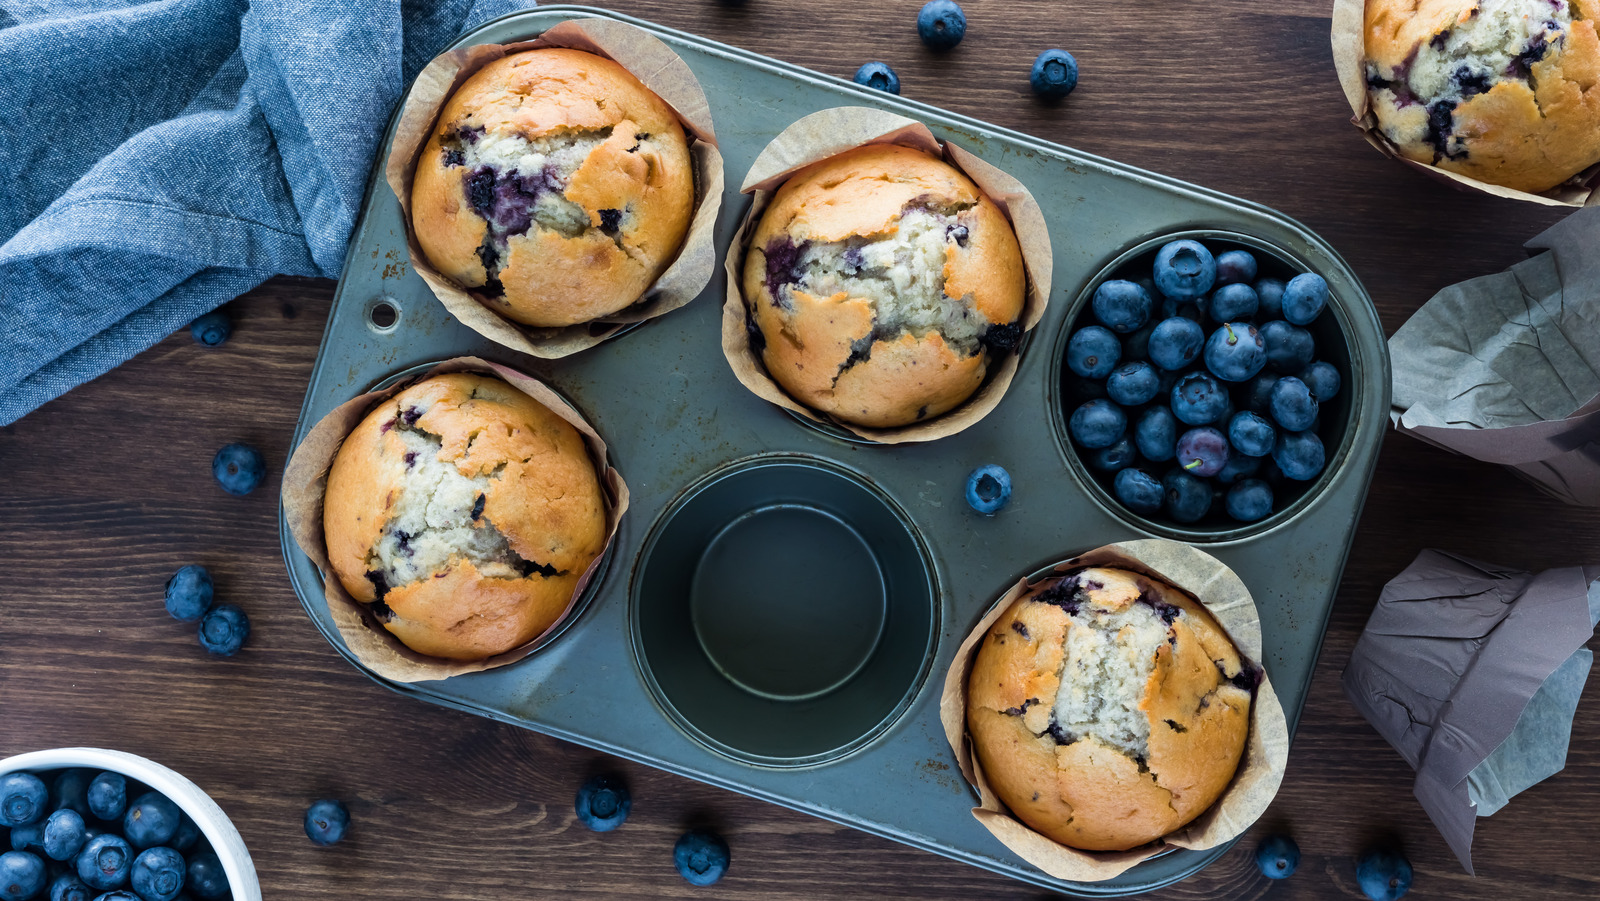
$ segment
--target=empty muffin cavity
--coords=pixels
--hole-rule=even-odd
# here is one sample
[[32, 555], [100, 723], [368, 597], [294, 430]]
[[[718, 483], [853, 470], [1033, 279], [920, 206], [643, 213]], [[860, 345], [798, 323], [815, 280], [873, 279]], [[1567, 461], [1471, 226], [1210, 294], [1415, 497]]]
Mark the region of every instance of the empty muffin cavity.
[[892, 234], [874, 238], [856, 237], [836, 242], [793, 241], [781, 237], [763, 248], [767, 271], [766, 284], [776, 305], [792, 310], [795, 290], [823, 299], [842, 293], [871, 303], [874, 312], [872, 333], [857, 343], [845, 368], [869, 357], [872, 343], [908, 333], [918, 338], [937, 331], [954, 350], [968, 357], [981, 351], [991, 324], [976, 308], [970, 293], [956, 299], [945, 294], [945, 266], [950, 246], [965, 246], [969, 232], [960, 215], [972, 205], [958, 204], [937, 208], [912, 203], [904, 209]]
[[538, 574], [545, 577], [560, 575], [553, 567], [524, 559], [511, 548], [505, 536], [484, 515], [486, 493], [499, 474], [464, 476], [452, 461], [440, 459], [441, 438], [414, 426], [420, 411], [407, 410], [392, 426], [406, 447], [407, 474], [380, 535], [366, 558], [367, 577], [377, 590], [380, 602], [388, 591], [414, 581], [441, 575], [460, 559], [470, 560], [485, 578], [516, 579]]

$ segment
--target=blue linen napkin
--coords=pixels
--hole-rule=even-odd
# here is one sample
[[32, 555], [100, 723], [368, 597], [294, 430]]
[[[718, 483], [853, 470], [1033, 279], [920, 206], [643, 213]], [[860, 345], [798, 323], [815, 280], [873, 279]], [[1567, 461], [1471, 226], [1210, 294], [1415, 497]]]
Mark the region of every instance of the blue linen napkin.
[[117, 365], [199, 316], [276, 274], [338, 277], [383, 128], [403, 91], [420, 68], [462, 32], [501, 15], [534, 5], [532, 0], [364, 0], [355, 4], [297, 0], [0, 0], [0, 426]]

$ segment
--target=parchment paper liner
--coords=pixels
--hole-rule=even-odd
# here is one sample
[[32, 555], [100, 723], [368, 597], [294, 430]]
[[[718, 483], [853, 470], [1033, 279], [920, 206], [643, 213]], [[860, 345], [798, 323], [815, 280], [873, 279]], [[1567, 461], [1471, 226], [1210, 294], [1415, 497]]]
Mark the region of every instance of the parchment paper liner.
[[814, 421], [833, 424], [867, 440], [888, 444], [928, 441], [960, 432], [983, 418], [1001, 401], [1019, 366], [1019, 353], [1008, 354], [970, 398], [949, 412], [928, 420], [896, 428], [878, 429], [851, 424], [812, 409], [793, 399], [772, 379], [749, 343], [741, 277], [749, 237], [779, 186], [800, 169], [857, 147], [873, 144], [898, 144], [932, 153], [964, 172], [1003, 211], [1012, 225], [1022, 251], [1027, 286], [1021, 318], [1024, 333], [1033, 329], [1043, 316], [1049, 298], [1053, 261], [1051, 245], [1043, 213], [1034, 197], [1019, 181], [950, 142], [941, 143], [922, 123], [884, 110], [860, 107], [837, 107], [813, 113], [790, 125], [764, 148], [746, 176], [740, 193], [753, 194], [753, 202], [732, 241], [724, 263], [729, 278], [723, 314], [722, 344], [725, 355], [739, 382], [763, 399]]
[[[440, 363], [423, 374], [403, 380], [387, 388], [363, 394], [335, 408], [311, 429], [294, 453], [283, 475], [282, 501], [285, 518], [299, 548], [315, 563], [323, 577], [327, 607], [347, 647], [364, 666], [378, 675], [397, 683], [439, 679], [501, 667], [527, 657], [541, 639], [559, 629], [569, 618], [615, 538], [622, 517], [629, 504], [629, 492], [619, 472], [609, 464], [606, 444], [582, 416], [544, 383], [508, 367], [473, 357], [459, 357]], [[567, 608], [547, 630], [518, 648], [479, 661], [452, 661], [416, 653], [383, 627], [366, 606], [351, 598], [333, 572], [326, 549], [322, 512], [328, 472], [343, 441], [375, 406], [430, 376], [455, 372], [473, 372], [496, 376], [541, 403], [580, 432], [596, 469], [607, 510], [607, 535], [602, 551], [579, 579]]]
[[1600, 203], [1600, 164], [1590, 167], [1557, 187], [1536, 194], [1496, 185], [1403, 157], [1382, 132], [1371, 109], [1364, 73], [1365, 50], [1363, 29], [1365, 0], [1335, 0], [1332, 18], [1331, 44], [1333, 57], [1340, 82], [1353, 113], [1352, 120], [1368, 143], [1385, 155], [1434, 179], [1461, 190], [1552, 206], [1581, 207]]
[[[973, 752], [966, 728], [966, 687], [976, 645], [1012, 603], [1031, 586], [1025, 578], [1013, 586], [986, 613], [958, 649], [946, 679], [941, 701], [941, 722], [964, 777], [979, 790], [982, 804], [971, 812], [1004, 846], [1054, 878], [1091, 883], [1109, 879], [1173, 846], [1195, 850], [1211, 849], [1241, 834], [1265, 812], [1278, 791], [1286, 766], [1290, 738], [1282, 706], [1264, 670], [1251, 708], [1249, 737], [1235, 777], [1214, 805], [1183, 828], [1154, 843], [1123, 852], [1091, 852], [1065, 846], [1031, 829], [1013, 816], [993, 792]], [[1259, 667], [1262, 653], [1259, 613], [1245, 586], [1233, 571], [1214, 558], [1190, 546], [1161, 539], [1145, 539], [1103, 546], [1054, 566], [1055, 576], [1092, 566], [1116, 566], [1165, 581], [1201, 601], [1233, 641], [1241, 655]]]
[[[537, 40], [500, 45], [486, 44], [451, 50], [433, 59], [419, 74], [407, 96], [386, 163], [385, 178], [401, 203], [411, 264], [453, 316], [483, 336], [512, 349], [541, 358], [560, 358], [599, 344], [629, 324], [661, 316], [690, 302], [709, 284], [715, 269], [714, 227], [720, 207], [724, 181], [723, 164], [704, 91], [686, 63], [659, 39], [628, 23], [599, 19], [566, 20], [548, 29]], [[678, 256], [635, 304], [608, 316], [566, 327], [545, 328], [523, 325], [502, 316], [429, 264], [411, 226], [411, 187], [418, 160], [444, 105], [460, 84], [485, 65], [510, 53], [547, 47], [565, 47], [589, 52], [617, 61], [674, 109], [686, 131], [695, 174], [696, 208]]]

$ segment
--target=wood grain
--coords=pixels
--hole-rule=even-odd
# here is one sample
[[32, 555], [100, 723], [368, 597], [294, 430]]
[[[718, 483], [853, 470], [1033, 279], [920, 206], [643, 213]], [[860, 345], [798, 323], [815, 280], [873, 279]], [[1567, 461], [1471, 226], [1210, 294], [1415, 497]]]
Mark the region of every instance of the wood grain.
[[[406, 700], [360, 677], [311, 627], [287, 583], [278, 546], [275, 491], [331, 298], [332, 282], [278, 278], [230, 305], [238, 327], [226, 347], [208, 351], [179, 333], [116, 371], [0, 431], [0, 554], [10, 573], [0, 594], [0, 755], [63, 745], [113, 746], [155, 758], [194, 778], [228, 810], [252, 849], [269, 899], [689, 898], [1043, 898], [1040, 890], [878, 838], [490, 721]], [[616, 0], [607, 7], [840, 76], [875, 58], [898, 69], [906, 96], [1273, 206], [1303, 221], [1338, 247], [1368, 286], [1391, 333], [1439, 287], [1522, 259], [1521, 243], [1560, 218], [1558, 211], [1453, 192], [1378, 156], [1354, 131], [1330, 65], [1327, 0], [1169, 2], [1108, 5], [1076, 0], [968, 0], [969, 36], [952, 55], [933, 56], [914, 37], [916, 2]], [[1600, 895], [1588, 852], [1600, 829], [1600, 680], [1592, 680], [1579, 709], [1567, 769], [1478, 825], [1475, 879], [1464, 875], [1412, 796], [1410, 770], [1343, 698], [1338, 678], [1382, 584], [1424, 547], [1437, 546], [1529, 569], [1594, 561], [1600, 511], [1561, 507], [1501, 470], [1391, 436], [1386, 440], [1278, 802], [1241, 845], [1204, 873], [1153, 898], [1357, 898], [1352, 859], [1370, 841], [1399, 840], [1418, 870], [1413, 898], [1574, 899]], [[164, 579], [185, 562], [205, 563], [217, 577], [219, 593], [248, 609], [256, 630], [235, 660], [210, 660], [159, 603]], [[570, 800], [579, 781], [594, 770], [620, 770], [635, 789], [634, 815], [621, 832], [596, 836], [575, 823]], [[671, 871], [670, 846], [687, 824], [718, 827], [734, 848], [731, 874], [712, 889], [692, 889]], [[254, 496], [233, 499], [216, 489], [207, 470], [214, 449], [236, 439], [262, 447], [273, 476]], [[1065, 103], [1046, 107], [1028, 96], [1026, 75], [1035, 53], [1055, 45], [1073, 51], [1083, 67], [1079, 90]], [[315, 849], [299, 831], [304, 805], [319, 795], [345, 798], [356, 820], [351, 839], [335, 849]], [[1295, 878], [1275, 885], [1256, 874], [1249, 853], [1260, 833], [1288, 829], [1306, 855]]]

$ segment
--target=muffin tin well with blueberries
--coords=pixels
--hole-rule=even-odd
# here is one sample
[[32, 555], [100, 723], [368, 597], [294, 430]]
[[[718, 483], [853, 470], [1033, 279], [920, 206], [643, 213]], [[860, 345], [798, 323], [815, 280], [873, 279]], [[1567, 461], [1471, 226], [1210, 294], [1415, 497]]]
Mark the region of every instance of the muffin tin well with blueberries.
[[1344, 417], [1331, 409], [1346, 382], [1343, 339], [1328, 313], [1329, 286], [1321, 275], [1296, 268], [1266, 249], [1220, 238], [1181, 237], [1155, 244], [1117, 266], [1088, 293], [1064, 347], [1062, 364], [1065, 428], [1079, 459], [1114, 503], [1142, 519], [1187, 530], [1224, 531], [1262, 522], [1301, 498], [1324, 471], [1342, 433]]

